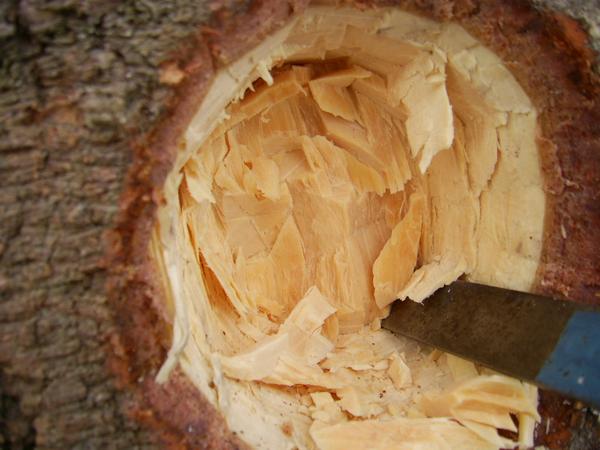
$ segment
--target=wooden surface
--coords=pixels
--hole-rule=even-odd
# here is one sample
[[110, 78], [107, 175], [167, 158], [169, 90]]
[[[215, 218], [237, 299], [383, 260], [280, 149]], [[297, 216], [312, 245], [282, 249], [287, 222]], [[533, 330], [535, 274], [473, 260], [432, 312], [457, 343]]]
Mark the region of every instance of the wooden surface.
[[[159, 82], [159, 67], [183, 39], [195, 32], [218, 2], [194, 0], [165, 1], [161, 0], [118, 1], [114, 0], [6, 0], [0, 3], [0, 396], [0, 445], [3, 449], [110, 448], [157, 448], [152, 435], [122, 414], [129, 399], [114, 388], [112, 377], [106, 369], [106, 340], [113, 326], [106, 300], [103, 235], [113, 222], [131, 154], [131, 139], [149, 130], [163, 111], [172, 88]], [[597, 1], [589, 0], [586, 11], [575, 5], [574, 14], [586, 16], [592, 24], [596, 23]], [[592, 414], [563, 413], [566, 423], [591, 420]], [[560, 409], [563, 401], [550, 398], [543, 407]], [[570, 436], [564, 437], [565, 446], [576, 441]], [[231, 2], [234, 9], [242, 9], [241, 2]]]

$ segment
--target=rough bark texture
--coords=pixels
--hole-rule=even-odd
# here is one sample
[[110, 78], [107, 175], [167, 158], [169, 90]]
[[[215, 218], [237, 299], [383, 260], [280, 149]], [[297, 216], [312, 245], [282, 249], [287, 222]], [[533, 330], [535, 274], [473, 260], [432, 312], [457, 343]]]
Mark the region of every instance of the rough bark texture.
[[[114, 225], [126, 176], [132, 161], [132, 141], [148, 132], [170, 107], [174, 90], [167, 85], [184, 73], [187, 81], [176, 89], [190, 107], [203, 94], [198, 88], [218, 63], [235, 57], [236, 44], [215, 38], [209, 27], [201, 40], [197, 31], [217, 2], [194, 0], [85, 1], [71, 0], [13, 0], [0, 3], [0, 288], [0, 447], [5, 448], [155, 448], [155, 438], [122, 412], [132, 400], [114, 387], [113, 377], [107, 369], [108, 339], [115, 326], [154, 326], [158, 321], [147, 316], [113, 318], [107, 302], [104, 233]], [[200, 421], [184, 412], [203, 411], [206, 405], [189, 393], [190, 385], [179, 376], [162, 389], [151, 382], [153, 373], [117, 365], [123, 381], [140, 385], [147, 404], [162, 403], [162, 410], [136, 409], [138, 418], [162, 429], [164, 438], [174, 446], [186, 444], [196, 447], [235, 447], [240, 444], [224, 430], [217, 417]], [[293, 6], [285, 2], [254, 2], [253, 8], [274, 21], [243, 22], [248, 37], [267, 30], [292, 12]], [[131, 345], [151, 349], [136, 356], [148, 366], [156, 367], [164, 355], [163, 347], [152, 342], [122, 342], [124, 354]], [[156, 133], [135, 146], [139, 154], [154, 148], [146, 157], [162, 158], [155, 150], [173, 142], [173, 133]], [[573, 14], [588, 20], [592, 34], [597, 33], [598, 4], [594, 1], [572, 2]], [[454, 2], [420, 2], [437, 17], [460, 16], [461, 8], [446, 7]], [[153, 202], [137, 192], [132, 198], [128, 214], [151, 214]], [[562, 447], [578, 445], [566, 429], [591, 416], [566, 414]], [[227, 23], [227, 10], [247, 11], [238, 1], [217, 13]], [[571, 166], [579, 169], [584, 187], [590, 180], [583, 169], [585, 161], [574, 161]], [[141, 173], [140, 179], [160, 180], [164, 172]], [[588, 225], [567, 223], [562, 225], [576, 234]], [[161, 342], [169, 337], [160, 329], [147, 337]], [[549, 280], [548, 291], [563, 292], [559, 281]], [[127, 289], [147, 289], [143, 283], [127, 283]], [[569, 184], [566, 189], [576, 195], [580, 186]], [[571, 30], [568, 20], [560, 17], [557, 23], [566, 23], [565, 30]], [[571, 134], [563, 139], [568, 147]], [[590, 208], [598, 198], [590, 197]], [[182, 427], [189, 437], [181, 438]], [[598, 153], [597, 146], [587, 151]], [[185, 117], [185, 108], [177, 109]]]
[[151, 445], [153, 437], [121, 413], [122, 394], [117, 393], [106, 367], [106, 338], [112, 327], [105, 291], [105, 272], [101, 262], [104, 252], [104, 233], [111, 225], [118, 208], [123, 179], [131, 159], [130, 138], [145, 132], [161, 113], [170, 90], [159, 83], [157, 66], [208, 17], [209, 1], [37, 1], [4, 1], [0, 5], [0, 274], [0, 448], [143, 448]]

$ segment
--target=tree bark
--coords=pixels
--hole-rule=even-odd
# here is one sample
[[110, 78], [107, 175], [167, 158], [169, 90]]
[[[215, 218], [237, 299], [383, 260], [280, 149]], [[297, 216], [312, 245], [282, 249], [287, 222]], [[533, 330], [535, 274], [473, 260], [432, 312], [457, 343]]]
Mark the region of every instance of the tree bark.
[[112, 377], [106, 369], [106, 338], [113, 327], [105, 294], [104, 233], [112, 224], [117, 211], [125, 173], [131, 160], [131, 138], [146, 132], [165, 107], [171, 88], [159, 82], [159, 65], [208, 18], [209, 1], [45, 1], [27, 0], [0, 3], [0, 350], [0, 448], [144, 448], [153, 446], [153, 436], [126, 417], [120, 408], [127, 399], [114, 388]]
[[[123, 412], [130, 398], [116, 388], [106, 363], [108, 340], [114, 325], [106, 293], [106, 268], [103, 264], [105, 232], [113, 226], [131, 157], [131, 142], [148, 131], [167, 109], [172, 92], [159, 67], [208, 20], [214, 2], [195, 0], [82, 1], [74, 0], [8, 0], [0, 5], [0, 288], [0, 446], [7, 449], [32, 448], [154, 448], [157, 444], [153, 433], [141, 428]], [[598, 29], [598, 6], [596, 0], [566, 4], [566, 9]], [[551, 5], [561, 7], [565, 3], [553, 0]], [[240, 1], [234, 8], [243, 9]]]

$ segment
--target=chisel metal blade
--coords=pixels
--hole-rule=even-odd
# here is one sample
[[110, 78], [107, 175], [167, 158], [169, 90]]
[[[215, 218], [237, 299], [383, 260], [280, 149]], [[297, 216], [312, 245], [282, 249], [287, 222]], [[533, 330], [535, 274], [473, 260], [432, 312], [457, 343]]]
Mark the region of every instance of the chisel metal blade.
[[600, 312], [596, 309], [583, 306], [577, 303], [557, 300], [546, 297], [461, 281], [457, 281], [437, 291], [421, 304], [407, 300], [395, 302], [389, 317], [381, 325], [388, 330], [473, 361], [502, 373], [526, 380], [584, 401], [596, 407], [600, 406]]

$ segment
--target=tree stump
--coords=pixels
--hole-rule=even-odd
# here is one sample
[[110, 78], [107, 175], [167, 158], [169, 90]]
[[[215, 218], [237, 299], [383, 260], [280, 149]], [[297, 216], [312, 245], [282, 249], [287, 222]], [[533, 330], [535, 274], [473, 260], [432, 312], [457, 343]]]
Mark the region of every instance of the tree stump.
[[[224, 23], [237, 15], [250, 14], [267, 2], [175, 0], [104, 1], [86, 0], [9, 0], [0, 5], [0, 227], [0, 444], [4, 449], [111, 448], [160, 448], [155, 432], [142, 427], [126, 413], [131, 401], [129, 394], [116, 388], [107, 360], [113, 349], [109, 341], [116, 322], [107, 299], [107, 269], [105, 261], [105, 235], [114, 226], [126, 177], [132, 161], [132, 146], [146, 135], [170, 110], [178, 74], [169, 70], [169, 62], [178, 55], [193, 53], [200, 38], [211, 35], [210, 23]], [[587, 23], [596, 49], [600, 47], [598, 1], [574, 2], [551, 0], [537, 3], [560, 9]], [[568, 431], [579, 421], [590, 421], [590, 414], [569, 412], [555, 433], [566, 433], [564, 444], [582, 439]], [[209, 430], [205, 440], [196, 441], [202, 446], [218, 448], [221, 444]], [[563, 399], [549, 401], [558, 409]]]

